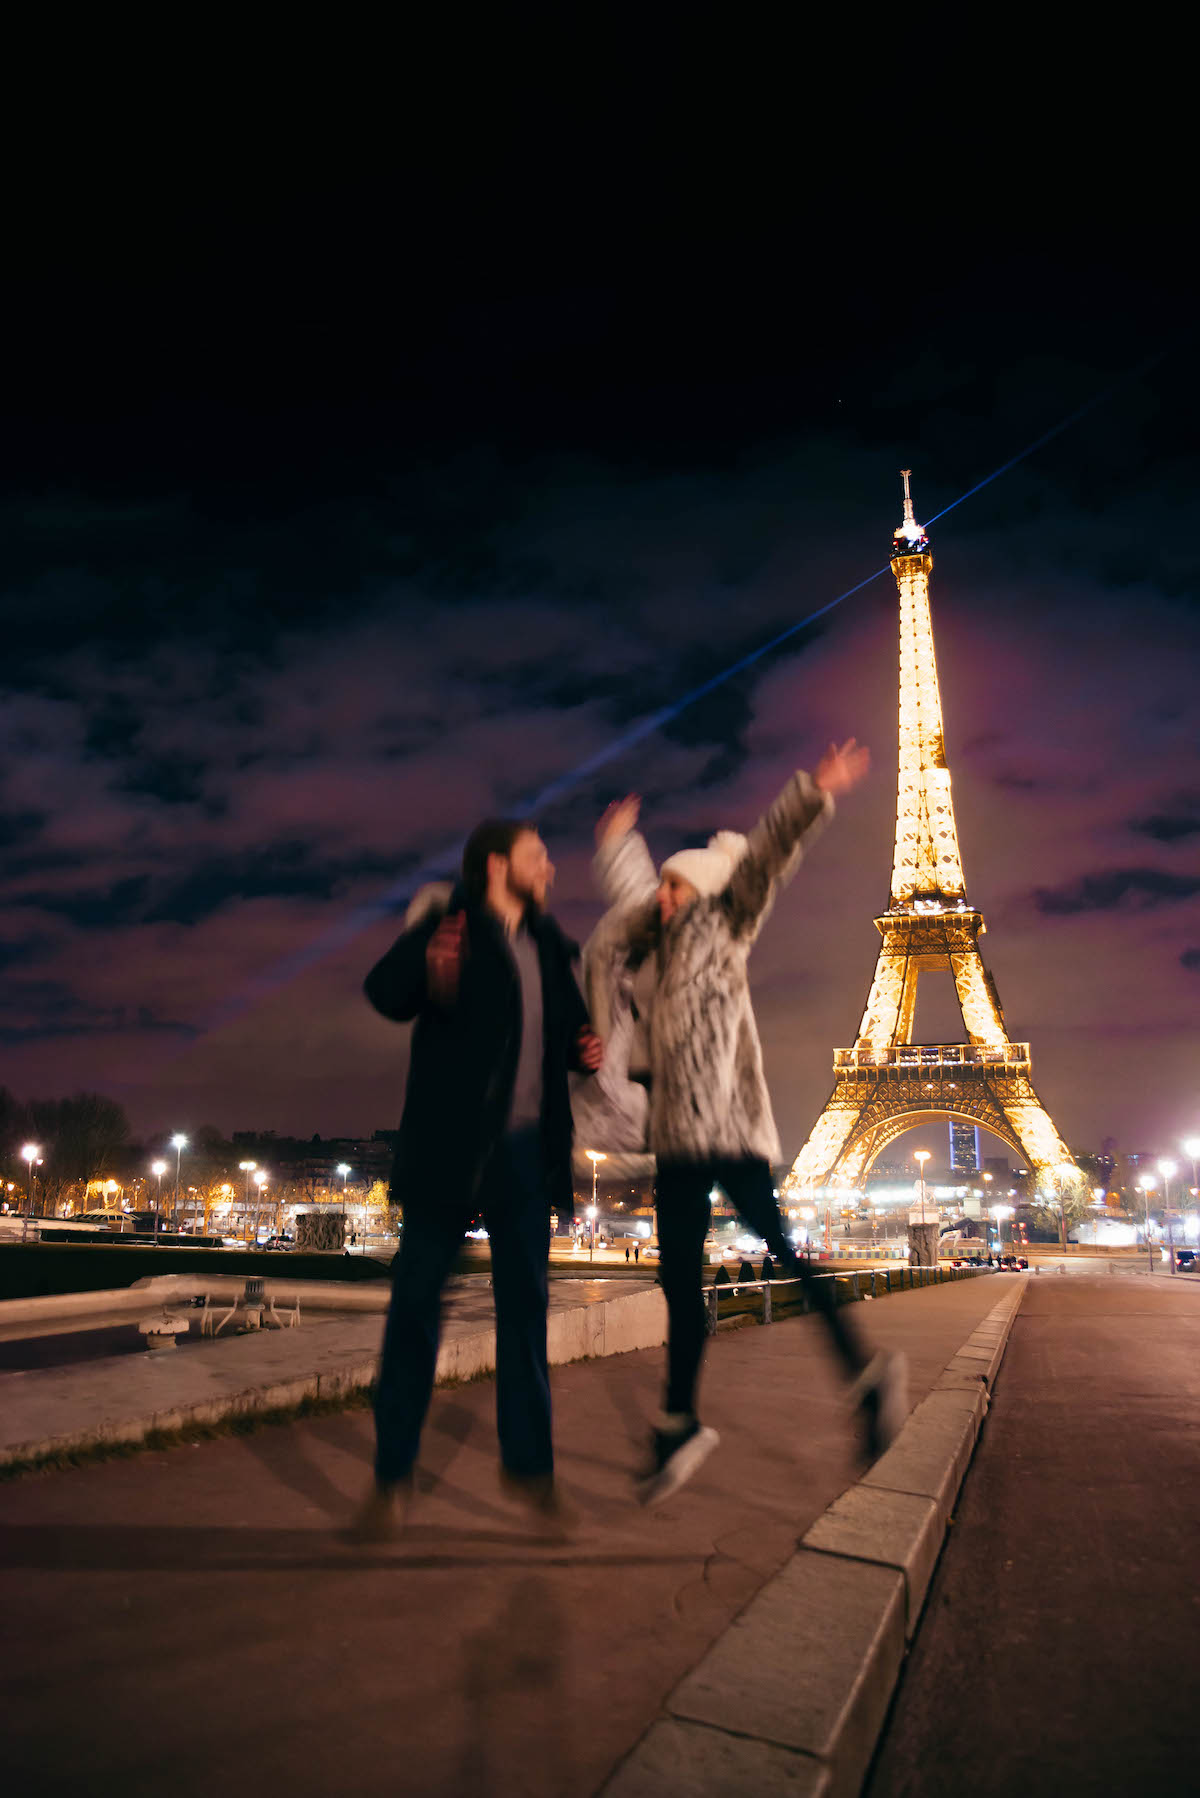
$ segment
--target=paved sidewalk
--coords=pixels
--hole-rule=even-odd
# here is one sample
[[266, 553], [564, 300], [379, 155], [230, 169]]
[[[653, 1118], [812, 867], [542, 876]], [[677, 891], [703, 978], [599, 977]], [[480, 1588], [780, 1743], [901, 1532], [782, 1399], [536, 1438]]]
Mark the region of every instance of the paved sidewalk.
[[868, 1791], [870, 1798], [1011, 1798], [1079, 1798], [1195, 1790], [1197, 1779], [1200, 1511], [1200, 1283], [1193, 1279], [1085, 1277], [1031, 1280], [1013, 1329], [991, 1408]]
[[[82, 1781], [129, 1795], [276, 1788], [296, 1798], [337, 1793], [556, 1798], [595, 1793], [659, 1714], [667, 1696], [795, 1549], [798, 1539], [856, 1475], [843, 1392], [814, 1317], [723, 1335], [712, 1346], [704, 1387], [704, 1416], [722, 1432], [722, 1448], [672, 1504], [646, 1514], [630, 1503], [630, 1481], [660, 1389], [661, 1348], [566, 1366], [554, 1372], [559, 1468], [583, 1515], [578, 1540], [566, 1547], [541, 1547], [499, 1494], [490, 1381], [435, 1393], [423, 1456], [423, 1483], [409, 1531], [394, 1548], [355, 1552], [335, 1535], [369, 1478], [370, 1418], [354, 1411], [0, 1486], [0, 1624], [8, 1685], [6, 1763], [14, 1792], [76, 1793]], [[915, 1404], [1003, 1292], [1003, 1279], [983, 1278], [885, 1298], [853, 1310], [873, 1342], [908, 1352]]]

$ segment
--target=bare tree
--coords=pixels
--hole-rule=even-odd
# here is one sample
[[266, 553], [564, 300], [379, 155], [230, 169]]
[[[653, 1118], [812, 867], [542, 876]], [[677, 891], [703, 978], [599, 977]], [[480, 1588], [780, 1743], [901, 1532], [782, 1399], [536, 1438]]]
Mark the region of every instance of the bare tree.
[[55, 1207], [67, 1189], [112, 1171], [114, 1162], [130, 1139], [130, 1125], [122, 1106], [101, 1094], [80, 1092], [60, 1100], [31, 1100], [28, 1110], [30, 1129], [42, 1148], [43, 1163], [37, 1175], [44, 1201]]

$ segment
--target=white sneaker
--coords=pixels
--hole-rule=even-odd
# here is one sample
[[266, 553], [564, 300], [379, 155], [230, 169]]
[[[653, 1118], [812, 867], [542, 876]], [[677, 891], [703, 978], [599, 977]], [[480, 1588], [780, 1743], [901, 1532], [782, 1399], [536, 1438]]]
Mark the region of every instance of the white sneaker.
[[636, 1491], [639, 1502], [647, 1508], [663, 1501], [685, 1484], [719, 1444], [719, 1433], [693, 1419], [681, 1430], [655, 1430], [653, 1442], [653, 1465], [649, 1474], [637, 1483]]

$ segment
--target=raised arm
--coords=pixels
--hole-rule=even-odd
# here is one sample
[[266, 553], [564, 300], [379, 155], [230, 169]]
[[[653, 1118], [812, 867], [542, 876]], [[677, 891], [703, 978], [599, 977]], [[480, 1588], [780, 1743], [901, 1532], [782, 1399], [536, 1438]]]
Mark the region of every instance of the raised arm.
[[597, 883], [607, 906], [623, 915], [635, 912], [652, 900], [658, 885], [657, 872], [644, 838], [635, 828], [640, 809], [640, 799], [631, 795], [606, 809], [596, 829], [597, 852], [593, 864]]
[[745, 853], [737, 864], [723, 898], [735, 933], [753, 932], [761, 922], [777, 891], [795, 875], [805, 852], [834, 811], [834, 796], [846, 793], [863, 778], [869, 766], [869, 752], [850, 739], [842, 746], [831, 745], [818, 765], [815, 777], [798, 770], [749, 834]]

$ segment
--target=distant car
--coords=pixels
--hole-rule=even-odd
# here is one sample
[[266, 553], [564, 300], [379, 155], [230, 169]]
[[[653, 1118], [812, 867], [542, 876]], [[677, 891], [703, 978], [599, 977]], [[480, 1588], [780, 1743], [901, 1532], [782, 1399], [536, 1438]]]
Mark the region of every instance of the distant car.
[[290, 1250], [295, 1248], [294, 1238], [287, 1233], [270, 1236], [261, 1246], [264, 1250]]
[[1185, 1248], [1175, 1250], [1176, 1269], [1181, 1272], [1196, 1270], [1197, 1258], [1200, 1251]]

